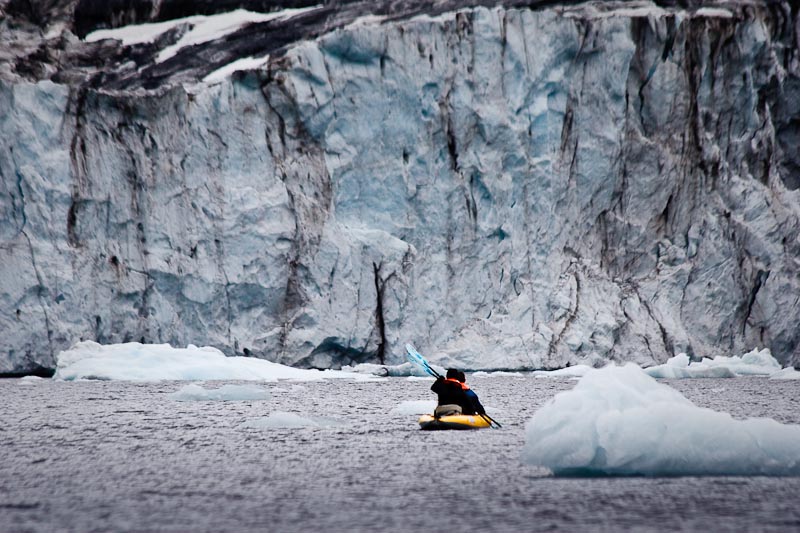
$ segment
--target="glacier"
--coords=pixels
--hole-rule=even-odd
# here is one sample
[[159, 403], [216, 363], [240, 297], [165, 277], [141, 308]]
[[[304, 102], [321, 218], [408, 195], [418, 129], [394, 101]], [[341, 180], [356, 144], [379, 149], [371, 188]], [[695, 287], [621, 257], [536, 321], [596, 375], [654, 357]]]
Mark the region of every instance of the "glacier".
[[[681, 352], [699, 360], [766, 346], [781, 365], [800, 365], [800, 98], [798, 12], [791, 3], [707, 2], [538, 2], [484, 7], [482, 2], [329, 3], [317, 9], [235, 25], [223, 36], [176, 48], [195, 32], [196, 13], [181, 13], [177, 1], [112, 15], [100, 2], [64, 2], [48, 12], [24, 12], [15, 1], [0, 8], [0, 232], [0, 374], [25, 374], [56, 368], [56, 355], [79, 341], [214, 346], [228, 356], [256, 357], [287, 365], [318, 368], [403, 363], [403, 343], [414, 342], [434, 364], [477, 370], [531, 370], [632, 361], [642, 366], [661, 364]], [[168, 29], [140, 42], [103, 38], [134, 24], [159, 24]], [[311, 7], [284, 1], [281, 8]]]
[[613, 365], [587, 373], [572, 390], [560, 393], [537, 411], [526, 425], [526, 441], [521, 455], [525, 462], [550, 469], [555, 475], [776, 475], [800, 475], [800, 426], [782, 424], [767, 418], [734, 419], [728, 414], [696, 406], [674, 389], [659, 383], [632, 363], [619, 367]]

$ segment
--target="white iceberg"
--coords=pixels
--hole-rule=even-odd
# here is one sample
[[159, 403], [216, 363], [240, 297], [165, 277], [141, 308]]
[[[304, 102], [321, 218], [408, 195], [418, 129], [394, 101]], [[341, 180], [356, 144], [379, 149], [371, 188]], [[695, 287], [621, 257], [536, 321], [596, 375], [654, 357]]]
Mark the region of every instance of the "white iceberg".
[[239, 427], [248, 428], [256, 428], [260, 429], [271, 428], [304, 428], [308, 427], [312, 428], [335, 427], [343, 424], [339, 421], [331, 418], [321, 417], [305, 417], [292, 413], [280, 411], [273, 413], [266, 417], [246, 421]]
[[576, 365], [554, 370], [539, 370], [532, 373], [536, 378], [555, 377], [582, 377], [595, 368], [587, 365]]
[[653, 377], [671, 379], [700, 378], [725, 378], [741, 376], [768, 376], [780, 370], [781, 366], [774, 358], [769, 349], [760, 350], [755, 349], [742, 356], [704, 358], [699, 362], [691, 362], [689, 357], [683, 353], [671, 358], [664, 364], [647, 368], [644, 372]]
[[511, 371], [495, 371], [491, 372], [483, 371], [477, 371], [470, 374], [471, 377], [480, 377], [478, 378], [487, 377], [525, 377], [521, 372]]
[[266, 389], [253, 385], [236, 385], [228, 384], [216, 389], [206, 389], [197, 384], [188, 384], [177, 391], [168, 395], [172, 399], [176, 401], [236, 401], [259, 400], [266, 400], [270, 398], [270, 394]]
[[57, 368], [53, 379], [67, 380], [88, 379], [142, 381], [175, 380], [246, 380], [274, 381], [282, 379], [308, 381], [332, 378], [370, 379], [366, 376], [347, 372], [310, 370], [294, 368], [261, 359], [245, 357], [227, 357], [218, 349], [211, 347], [198, 347], [190, 345], [186, 348], [174, 348], [167, 344], [148, 344], [132, 343], [103, 345], [90, 341], [82, 341], [55, 356]]
[[18, 385], [33, 385], [39, 383], [44, 382], [46, 378], [35, 376], [24, 376], [18, 379]]
[[534, 414], [526, 425], [526, 442], [522, 453], [523, 460], [533, 465], [546, 467], [556, 474], [659, 475], [800, 475], [800, 425], [783, 425], [772, 419], [762, 418], [735, 420], [728, 414], [698, 407], [669, 386], [659, 383], [633, 363], [622, 367], [611, 366], [588, 373], [572, 390], [558, 394]]
[[[416, 365], [406, 362], [399, 365], [383, 365], [371, 363], [363, 363], [352, 366], [346, 366], [342, 367], [342, 371], [352, 372], [383, 377], [429, 377], [429, 375]], [[443, 368], [433, 365], [432, 368], [442, 375], [446, 372]]]
[[780, 380], [796, 380], [800, 379], [800, 374], [797, 370], [792, 367], [788, 367], [781, 370], [770, 375], [769, 379]]

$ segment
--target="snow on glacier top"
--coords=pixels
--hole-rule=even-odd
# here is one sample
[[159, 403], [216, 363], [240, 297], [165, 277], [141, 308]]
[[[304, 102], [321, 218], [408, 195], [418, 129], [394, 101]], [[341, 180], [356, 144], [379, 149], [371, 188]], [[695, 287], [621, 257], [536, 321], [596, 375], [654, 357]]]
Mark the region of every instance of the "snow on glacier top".
[[253, 70], [259, 68], [268, 62], [270, 55], [268, 54], [262, 57], [249, 57], [240, 59], [232, 62], [210, 73], [202, 79], [203, 83], [208, 84], [212, 84], [219, 83], [223, 81], [236, 71], [245, 70]]
[[160, 22], [131, 25], [118, 28], [97, 30], [87, 34], [84, 40], [88, 43], [105, 39], [116, 39], [121, 41], [124, 46], [151, 42], [164, 33], [183, 24], [189, 25], [190, 29], [175, 43], [165, 48], [159, 53], [156, 62], [160, 63], [174, 56], [183, 48], [219, 39], [235, 31], [248, 24], [293, 17], [319, 8], [321, 6], [315, 6], [306, 8], [286, 9], [269, 13], [262, 13], [239, 9], [230, 12], [213, 15], [197, 15]]

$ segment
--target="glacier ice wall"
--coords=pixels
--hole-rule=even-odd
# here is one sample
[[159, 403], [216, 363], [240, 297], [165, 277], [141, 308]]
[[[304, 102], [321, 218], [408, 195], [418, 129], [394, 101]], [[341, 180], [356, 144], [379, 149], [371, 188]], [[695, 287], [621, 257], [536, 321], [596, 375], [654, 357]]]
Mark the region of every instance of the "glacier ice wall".
[[53, 366], [53, 355], [78, 340], [213, 345], [230, 354], [252, 355], [287, 364], [324, 367], [368, 361], [400, 362], [403, 343], [411, 341], [439, 364], [483, 368], [548, 368], [609, 360], [654, 364], [680, 351], [709, 357], [766, 345], [781, 362], [800, 364], [800, 76], [798, 13], [745, 6], [730, 11], [624, 10], [605, 12], [586, 6], [542, 9], [478, 8], [390, 21], [359, 21], [291, 46], [260, 71], [241, 73], [218, 85], [166, 84], [155, 89], [120, 89], [0, 77], [0, 373]]

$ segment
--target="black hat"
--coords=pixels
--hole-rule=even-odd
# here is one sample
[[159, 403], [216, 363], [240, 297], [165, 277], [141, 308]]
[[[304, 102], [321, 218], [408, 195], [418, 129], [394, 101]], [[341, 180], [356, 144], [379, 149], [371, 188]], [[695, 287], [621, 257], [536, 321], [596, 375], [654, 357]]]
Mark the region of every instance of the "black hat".
[[446, 374], [446, 378], [451, 379], [458, 379], [459, 377], [459, 372], [458, 370], [453, 368], [448, 368]]

